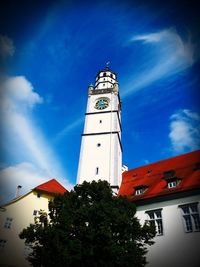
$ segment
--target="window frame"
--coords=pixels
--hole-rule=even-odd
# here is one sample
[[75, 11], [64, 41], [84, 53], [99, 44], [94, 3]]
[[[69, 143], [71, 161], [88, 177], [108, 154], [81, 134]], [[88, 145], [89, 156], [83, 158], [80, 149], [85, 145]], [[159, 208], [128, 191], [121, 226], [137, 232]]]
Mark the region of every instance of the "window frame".
[[155, 225], [156, 229], [156, 236], [163, 236], [164, 234], [163, 220], [162, 211], [164, 209], [160, 208], [159, 209], [149, 210], [145, 211], [145, 212], [147, 216], [148, 217], [146, 221], [150, 223], [151, 224]]
[[38, 210], [33, 210], [33, 216], [37, 216], [38, 212]]
[[135, 189], [135, 194], [136, 196], [141, 195], [144, 193], [144, 188], [142, 187], [138, 188]]
[[135, 192], [134, 193], [135, 196], [139, 196], [145, 193], [148, 188], [148, 186], [146, 185], [142, 185], [134, 187]]
[[[179, 205], [181, 215], [183, 226], [185, 233], [189, 233], [200, 232], [200, 214], [198, 206], [199, 203], [197, 202], [191, 202], [193, 203], [188, 203]], [[195, 210], [196, 211], [192, 210], [195, 206]]]
[[11, 229], [13, 220], [14, 219], [10, 217], [6, 217], [4, 224], [4, 228], [9, 229]]
[[174, 180], [169, 180], [167, 184], [167, 186], [169, 189], [174, 188], [178, 186], [178, 180], [176, 179], [172, 179]]

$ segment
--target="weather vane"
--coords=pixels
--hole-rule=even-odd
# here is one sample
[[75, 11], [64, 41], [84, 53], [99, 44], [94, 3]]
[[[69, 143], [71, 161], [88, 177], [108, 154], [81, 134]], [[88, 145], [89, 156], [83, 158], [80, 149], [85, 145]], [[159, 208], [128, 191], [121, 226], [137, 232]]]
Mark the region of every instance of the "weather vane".
[[110, 61], [106, 62], [106, 69], [110, 69], [109, 68]]

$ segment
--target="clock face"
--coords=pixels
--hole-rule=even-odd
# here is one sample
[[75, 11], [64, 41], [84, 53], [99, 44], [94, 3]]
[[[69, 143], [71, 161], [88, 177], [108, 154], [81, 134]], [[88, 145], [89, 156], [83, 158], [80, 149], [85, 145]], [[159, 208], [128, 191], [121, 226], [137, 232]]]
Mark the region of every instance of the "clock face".
[[109, 100], [106, 98], [101, 98], [97, 100], [95, 106], [95, 108], [101, 110], [107, 108], [109, 104]]

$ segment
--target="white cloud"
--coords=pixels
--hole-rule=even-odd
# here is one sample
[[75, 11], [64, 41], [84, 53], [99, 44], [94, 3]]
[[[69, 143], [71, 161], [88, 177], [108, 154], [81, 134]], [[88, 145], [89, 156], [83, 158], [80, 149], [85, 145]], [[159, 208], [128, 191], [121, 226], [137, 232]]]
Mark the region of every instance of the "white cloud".
[[[15, 197], [16, 191], [17, 186], [20, 185], [22, 186], [20, 193], [20, 195], [22, 195], [30, 191], [30, 190], [43, 183], [55, 177], [50, 177], [43, 171], [38, 169], [38, 167], [33, 164], [29, 162], [22, 162], [22, 163], [11, 166], [5, 168], [0, 171], [0, 186], [4, 188], [4, 191], [2, 195], [1, 193], [0, 200], [1, 204], [6, 202], [8, 199], [12, 199]], [[62, 179], [57, 179], [66, 189], [70, 190], [72, 187], [66, 180]]]
[[152, 56], [144, 63], [144, 67], [143, 71], [141, 70], [139, 74], [133, 77], [134, 83], [132, 80], [127, 86], [122, 94], [124, 97], [134, 92], [142, 89], [150, 85], [154, 82], [161, 79], [168, 77], [172, 75], [177, 74], [192, 66], [197, 59], [194, 55], [195, 55], [195, 45], [191, 41], [190, 37], [186, 40], [182, 39], [175, 29], [167, 29], [162, 31], [133, 36], [130, 41], [133, 42], [139, 41], [143, 41], [146, 46], [149, 45], [147, 52], [147, 59], [150, 52], [153, 52], [153, 60]]
[[15, 77], [7, 77], [3, 82], [1, 89], [1, 94], [3, 101], [2, 100], [3, 108], [7, 110], [14, 108], [16, 109], [17, 107], [22, 108], [22, 105], [26, 107], [31, 108], [36, 104], [44, 102], [42, 98], [38, 93], [34, 92], [34, 89], [31, 83], [23, 76], [17, 76]]
[[169, 136], [171, 143], [172, 148], [174, 152], [179, 152], [181, 153], [196, 150], [194, 149], [199, 149], [200, 145], [200, 117], [198, 113], [194, 112], [191, 111], [187, 109], [183, 109], [173, 114], [170, 118], [171, 122], [170, 123], [170, 131]]
[[21, 193], [23, 194], [26, 193], [38, 185], [48, 180], [49, 176], [45, 176], [45, 173], [38, 170], [33, 164], [26, 162], [22, 162], [22, 163], [11, 166], [5, 168], [0, 171], [0, 182], [1, 188], [4, 188], [3, 195], [1, 192], [1, 200], [0, 198], [1, 203], [7, 201], [8, 199], [12, 199], [15, 197], [16, 189], [18, 185], [21, 185], [22, 187]]
[[15, 48], [12, 40], [6, 36], [2, 35], [0, 35], [0, 57], [2, 58], [6, 58], [10, 56], [14, 56], [13, 55], [15, 51]]
[[[24, 188], [27, 188], [35, 177], [41, 177], [41, 173], [46, 175], [46, 180], [52, 177], [60, 180], [66, 178], [58, 160], [46, 139], [39, 128], [34, 122], [32, 114], [33, 107], [38, 104], [42, 103], [43, 99], [34, 89], [31, 83], [23, 76], [18, 76], [16, 77], [6, 77], [1, 83], [0, 93], [1, 99], [1, 114], [0, 118], [2, 127], [2, 131], [4, 135], [4, 145], [12, 162], [31, 162], [34, 166], [35, 170], [34, 172], [26, 171], [31, 169], [23, 164], [16, 167], [11, 166], [6, 169], [7, 173], [9, 173], [15, 169], [17, 174], [21, 171], [27, 182], [23, 180]], [[66, 179], [65, 183], [70, 186]], [[5, 177], [9, 177], [6, 173]]]

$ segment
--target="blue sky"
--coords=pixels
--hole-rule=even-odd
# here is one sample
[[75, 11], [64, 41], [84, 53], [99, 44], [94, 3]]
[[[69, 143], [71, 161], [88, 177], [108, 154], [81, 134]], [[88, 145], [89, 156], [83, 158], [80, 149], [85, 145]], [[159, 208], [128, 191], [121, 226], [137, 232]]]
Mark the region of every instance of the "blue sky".
[[191, 151], [199, 149], [200, 129], [200, 114], [198, 105], [199, 87], [199, 52], [200, 32], [198, 28], [199, 22], [195, 1], [185, 2], [181, 0], [181, 6], [170, 1], [162, 5], [154, 1], [102, 1], [92, 2], [59, 1], [17, 1], [7, 1], [1, 11], [0, 53], [1, 63], [1, 151], [0, 164], [1, 202], [14, 197], [16, 185], [21, 184], [24, 192], [53, 177], [69, 188], [75, 184], [79, 157], [79, 153], [87, 99], [87, 89], [89, 84], [94, 82], [97, 72], [104, 67], [107, 61], [111, 62], [110, 67], [118, 76], [122, 101], [122, 125], [123, 163], [128, 165], [129, 169]]

